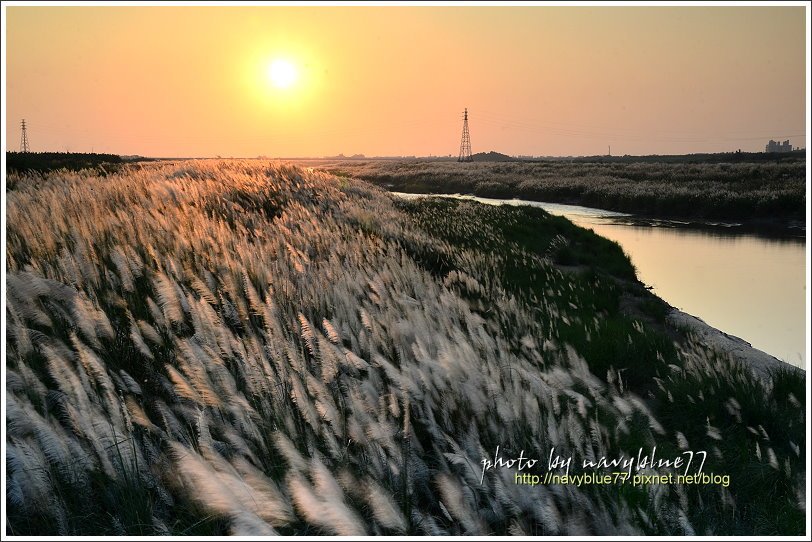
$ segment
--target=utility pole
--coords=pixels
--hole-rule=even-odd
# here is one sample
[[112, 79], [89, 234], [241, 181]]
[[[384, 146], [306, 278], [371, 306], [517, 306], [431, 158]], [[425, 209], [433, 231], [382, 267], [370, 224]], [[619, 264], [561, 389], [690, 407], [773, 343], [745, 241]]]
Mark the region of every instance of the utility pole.
[[468, 162], [472, 161], [470, 139], [468, 121], [467, 108], [464, 109], [464, 121], [458, 161], [461, 162]]
[[25, 153], [30, 152], [29, 143], [28, 143], [26, 122], [25, 119], [22, 119], [21, 124], [21, 139], [20, 152]]

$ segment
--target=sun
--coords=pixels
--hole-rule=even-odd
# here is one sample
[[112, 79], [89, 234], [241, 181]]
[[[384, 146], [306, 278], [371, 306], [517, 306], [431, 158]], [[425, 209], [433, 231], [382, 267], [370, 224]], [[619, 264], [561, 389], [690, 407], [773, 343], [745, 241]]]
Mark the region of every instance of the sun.
[[282, 89], [287, 89], [296, 83], [299, 75], [296, 65], [289, 61], [284, 59], [277, 59], [272, 61], [268, 68], [268, 77], [271, 83], [276, 87]]

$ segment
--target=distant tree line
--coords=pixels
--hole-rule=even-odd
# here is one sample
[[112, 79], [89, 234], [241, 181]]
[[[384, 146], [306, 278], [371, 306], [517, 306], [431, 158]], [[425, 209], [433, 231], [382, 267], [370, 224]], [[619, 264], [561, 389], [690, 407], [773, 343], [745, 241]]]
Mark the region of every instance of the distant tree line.
[[27, 153], [15, 152], [6, 152], [6, 163], [7, 171], [32, 171], [43, 172], [60, 169], [66, 169], [76, 171], [83, 169], [95, 169], [102, 168], [107, 170], [118, 169], [124, 162], [121, 156], [112, 154], [88, 153], [48, 152]]
[[576, 162], [605, 163], [670, 163], [707, 164], [752, 162], [791, 162], [805, 159], [805, 149], [788, 152], [743, 152], [739, 151], [720, 153], [698, 153], [682, 155], [649, 155], [639, 156], [627, 155], [611, 156], [605, 155], [599, 156], [556, 158], [543, 158], [543, 160], [555, 160]]

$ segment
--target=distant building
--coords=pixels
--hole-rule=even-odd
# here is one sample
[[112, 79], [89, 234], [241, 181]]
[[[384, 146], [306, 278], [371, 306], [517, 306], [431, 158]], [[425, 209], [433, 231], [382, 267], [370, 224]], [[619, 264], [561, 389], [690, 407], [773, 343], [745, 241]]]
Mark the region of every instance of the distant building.
[[791, 152], [793, 149], [791, 144], [789, 140], [787, 140], [782, 143], [776, 141], [770, 140], [768, 144], [766, 145], [765, 152], [771, 153], [780, 152]]

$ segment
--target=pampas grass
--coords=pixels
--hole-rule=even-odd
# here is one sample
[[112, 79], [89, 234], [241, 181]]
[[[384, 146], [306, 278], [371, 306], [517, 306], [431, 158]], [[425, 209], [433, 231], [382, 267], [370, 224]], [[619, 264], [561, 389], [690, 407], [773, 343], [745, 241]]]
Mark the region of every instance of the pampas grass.
[[[521, 224], [522, 210], [487, 208], [463, 202], [443, 209], [428, 201], [405, 206], [371, 185], [282, 164], [235, 160], [152, 163], [105, 176], [60, 172], [37, 177], [18, 176], [7, 194], [7, 502], [9, 523], [15, 534], [171, 535], [378, 534], [672, 534], [731, 531], [759, 510], [745, 501], [770, 479], [789, 526], [804, 504], [798, 494], [806, 452], [798, 380], [784, 375], [774, 389], [687, 337], [672, 351], [641, 322], [620, 319], [603, 300], [613, 286], [560, 272], [544, 253], [552, 240], [563, 247], [572, 231], [558, 225], [538, 252], [505, 237], [504, 231]], [[487, 472], [481, 484], [477, 463], [497, 446], [540, 456], [552, 447], [579, 460], [633, 452], [655, 442], [664, 453], [706, 448], [717, 469], [733, 456], [756, 483], [716, 490], [611, 491], [585, 486], [534, 488], [515, 484], [506, 469]], [[629, 367], [607, 361], [607, 344], [626, 355], [653, 352]]]

